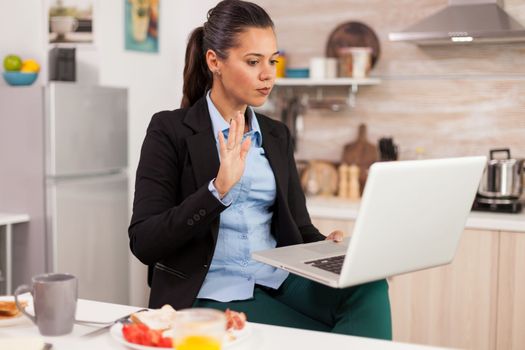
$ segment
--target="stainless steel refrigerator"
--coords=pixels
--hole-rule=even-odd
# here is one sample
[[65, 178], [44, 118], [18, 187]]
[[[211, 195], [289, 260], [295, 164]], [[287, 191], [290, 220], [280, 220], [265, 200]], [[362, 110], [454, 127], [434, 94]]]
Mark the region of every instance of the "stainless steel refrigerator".
[[[30, 222], [13, 227], [12, 260], [13, 286], [30, 283], [33, 275], [49, 271], [70, 272], [79, 277], [79, 297], [126, 304], [129, 304], [129, 260], [127, 230], [129, 215], [127, 163], [127, 93], [125, 89], [95, 86], [84, 86], [73, 83], [53, 83], [46, 86], [35, 86], [16, 88], [0, 86], [0, 212], [29, 214]], [[3, 250], [0, 254], [0, 267], [5, 264]], [[9, 292], [0, 282], [0, 292]]]
[[52, 83], [45, 91], [46, 110], [45, 127], [45, 182], [47, 261], [48, 270], [71, 273], [79, 277], [79, 297], [112, 302], [129, 303], [129, 254], [127, 232], [128, 219], [127, 130], [127, 93], [125, 89], [64, 83]]

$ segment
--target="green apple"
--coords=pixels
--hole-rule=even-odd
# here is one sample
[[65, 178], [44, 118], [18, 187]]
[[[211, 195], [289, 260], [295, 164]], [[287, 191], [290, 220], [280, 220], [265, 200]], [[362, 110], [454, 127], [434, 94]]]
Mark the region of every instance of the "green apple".
[[7, 55], [4, 59], [3, 63], [5, 71], [20, 71], [20, 70], [22, 66], [22, 60], [19, 56], [15, 55]]

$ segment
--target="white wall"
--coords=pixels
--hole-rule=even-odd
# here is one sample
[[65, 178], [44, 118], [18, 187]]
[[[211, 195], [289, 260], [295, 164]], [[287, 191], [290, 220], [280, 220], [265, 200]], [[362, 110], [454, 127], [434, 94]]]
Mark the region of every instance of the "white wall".
[[[54, 0], [22, 0], [14, 1], [0, 0], [0, 62], [2, 66], [1, 71], [3, 71], [3, 58], [9, 54], [15, 54], [24, 59], [35, 58], [41, 67], [40, 73], [36, 84], [46, 85], [48, 77], [48, 51], [50, 47], [48, 43], [48, 26], [47, 17], [49, 4], [54, 4]], [[83, 44], [76, 49], [77, 82], [81, 84], [98, 84], [98, 53], [95, 45]], [[92, 0], [67, 0], [65, 4], [73, 2], [82, 5]], [[7, 85], [4, 80], [0, 78], [0, 85]], [[110, 0], [114, 3], [119, 0]]]
[[[23, 59], [33, 58], [42, 64], [42, 74], [40, 74], [36, 83], [43, 84], [43, 77], [46, 73], [46, 64], [45, 55], [47, 43], [47, 32], [44, 31], [45, 26], [44, 21], [44, 9], [45, 5], [44, 1], [38, 0], [20, 0], [14, 1], [0, 0], [0, 53], [1, 71], [3, 71], [3, 60], [6, 55], [11, 54], [19, 55]], [[0, 79], [0, 85], [7, 85], [3, 79]]]
[[[130, 186], [130, 208], [133, 197], [135, 174], [141, 147], [147, 126], [152, 115], [157, 111], [175, 109], [179, 107], [182, 96], [182, 75], [184, 64], [184, 57], [187, 38], [190, 32], [205, 21], [207, 11], [218, 1], [212, 0], [200, 0], [196, 1], [182, 0], [164, 0], [160, 2], [159, 37], [159, 53], [155, 54], [130, 51], [124, 51], [124, 0], [97, 0], [95, 6], [95, 43], [98, 49], [100, 80], [100, 84], [127, 87], [129, 100], [129, 152]], [[131, 303], [135, 305], [146, 305], [149, 292], [146, 287], [146, 268], [134, 258], [132, 258], [131, 271]]]
[[[205, 21], [207, 10], [215, 5], [218, 0], [160, 0], [159, 41], [159, 53], [153, 54], [129, 51], [124, 50], [124, 0], [94, 0], [94, 45], [80, 51], [87, 52], [83, 57], [79, 51], [77, 59], [82, 61], [77, 63], [79, 69], [83, 67], [84, 61], [89, 69], [82, 70], [78, 75], [80, 83], [90, 83], [98, 80], [103, 85], [127, 87], [129, 92], [129, 158], [130, 180], [130, 208], [134, 190], [134, 179], [141, 146], [149, 120], [154, 113], [161, 110], [178, 108], [182, 97], [182, 75], [186, 40], [191, 30]], [[0, 0], [0, 59], [9, 53], [17, 54], [24, 58], [33, 58], [41, 63], [42, 70], [37, 83], [46, 84], [48, 39], [46, 18], [48, 5], [52, 0], [22, 0], [12, 1]], [[131, 272], [131, 305], [146, 305], [149, 291], [146, 286], [146, 268], [132, 257]], [[92, 63], [99, 64], [94, 70]], [[5, 84], [2, 78], [0, 84]]]

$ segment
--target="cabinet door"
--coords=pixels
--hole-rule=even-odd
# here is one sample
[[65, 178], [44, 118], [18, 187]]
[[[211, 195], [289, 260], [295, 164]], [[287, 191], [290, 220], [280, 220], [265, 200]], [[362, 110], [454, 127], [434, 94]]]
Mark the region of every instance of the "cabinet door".
[[525, 349], [525, 244], [525, 233], [521, 233], [501, 232], [500, 241], [499, 288], [498, 297], [497, 349]]
[[354, 221], [348, 220], [329, 219], [319, 218], [312, 217], [311, 219], [313, 224], [322, 234], [326, 236], [332, 232], [332, 231], [339, 230], [343, 231], [346, 236], [350, 235], [353, 229]]
[[496, 320], [498, 257], [499, 232], [493, 231], [464, 230], [454, 261], [448, 265], [411, 273], [390, 278], [390, 296], [391, 300], [394, 340], [398, 341], [467, 349], [494, 349], [496, 342]]

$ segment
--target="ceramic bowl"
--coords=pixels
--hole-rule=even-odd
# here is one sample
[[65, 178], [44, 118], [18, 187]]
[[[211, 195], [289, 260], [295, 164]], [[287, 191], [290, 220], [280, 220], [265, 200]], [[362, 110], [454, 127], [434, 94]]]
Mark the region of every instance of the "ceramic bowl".
[[4, 79], [9, 85], [14, 86], [25, 86], [33, 84], [37, 78], [38, 74], [39, 73], [21, 72], [3, 72], [3, 75]]

